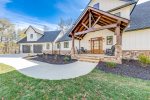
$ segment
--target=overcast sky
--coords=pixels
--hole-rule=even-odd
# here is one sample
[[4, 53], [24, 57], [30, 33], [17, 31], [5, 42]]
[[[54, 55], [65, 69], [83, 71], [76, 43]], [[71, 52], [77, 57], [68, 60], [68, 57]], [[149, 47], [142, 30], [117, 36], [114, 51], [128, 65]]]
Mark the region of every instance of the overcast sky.
[[[22, 28], [27, 27], [30, 25], [37, 26], [35, 27], [43, 28], [44, 25], [49, 26], [49, 27], [51, 30], [55, 30], [60, 19], [61, 18], [62, 18], [66, 19], [71, 18], [74, 20], [81, 14], [82, 9], [84, 9], [88, 3], [90, 1], [88, 0], [0, 0], [0, 18], [7, 18], [11, 21], [16, 24], [17, 27]], [[150, 0], [139, 0], [139, 4], [140, 3]]]

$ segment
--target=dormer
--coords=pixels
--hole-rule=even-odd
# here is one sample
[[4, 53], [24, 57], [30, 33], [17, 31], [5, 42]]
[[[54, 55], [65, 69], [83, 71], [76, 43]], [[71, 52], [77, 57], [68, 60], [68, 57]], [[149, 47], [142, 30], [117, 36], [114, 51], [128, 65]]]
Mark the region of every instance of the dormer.
[[27, 36], [27, 41], [36, 41], [42, 37], [44, 32], [40, 31], [42, 30], [37, 29], [32, 26], [29, 26], [25, 32]]
[[132, 11], [137, 2], [137, 0], [91, 0], [89, 4], [89, 6], [90, 6], [94, 8], [108, 12], [124, 18], [130, 19], [130, 14]]

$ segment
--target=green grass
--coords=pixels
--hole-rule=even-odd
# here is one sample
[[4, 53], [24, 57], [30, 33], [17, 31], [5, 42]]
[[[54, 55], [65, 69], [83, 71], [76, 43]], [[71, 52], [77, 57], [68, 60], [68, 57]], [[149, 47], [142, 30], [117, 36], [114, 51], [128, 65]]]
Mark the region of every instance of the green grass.
[[58, 81], [53, 81], [36, 79], [28, 77], [20, 73], [13, 68], [9, 66], [2, 64], [0, 64], [0, 75], [0, 99], [4, 97], [4, 100], [52, 100], [81, 100], [146, 100], [150, 99], [150, 81], [146, 81], [138, 79], [124, 77], [105, 73], [96, 69], [88, 75], [84, 76], [74, 79]]

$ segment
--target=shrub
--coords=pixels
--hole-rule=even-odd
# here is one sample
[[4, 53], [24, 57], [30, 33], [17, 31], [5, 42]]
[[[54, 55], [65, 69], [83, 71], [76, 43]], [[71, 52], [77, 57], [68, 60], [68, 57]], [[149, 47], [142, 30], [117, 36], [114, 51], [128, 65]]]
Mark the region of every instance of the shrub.
[[106, 66], [109, 67], [114, 68], [118, 65], [116, 63], [112, 62], [106, 62]]
[[65, 62], [69, 61], [71, 59], [67, 56], [65, 56], [64, 59]]
[[140, 63], [145, 64], [143, 65], [147, 65], [150, 64], [150, 57], [142, 54], [143, 55], [139, 55], [138, 59]]

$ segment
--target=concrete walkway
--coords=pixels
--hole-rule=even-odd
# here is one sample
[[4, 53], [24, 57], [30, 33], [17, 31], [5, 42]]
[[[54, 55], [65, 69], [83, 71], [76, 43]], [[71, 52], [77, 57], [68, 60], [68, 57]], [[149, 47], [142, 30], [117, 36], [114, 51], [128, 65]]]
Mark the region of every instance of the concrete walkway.
[[85, 75], [89, 73], [95, 68], [97, 64], [95, 63], [81, 62], [79, 61], [71, 64], [61, 65], [55, 65], [41, 62], [33, 61], [29, 61], [22, 58], [23, 57], [26, 55], [0, 55], [0, 63], [3, 63], [11, 66], [15, 68], [20, 72], [25, 75], [28, 76], [35, 78], [41, 79], [56, 80], [69, 79], [74, 78]]

